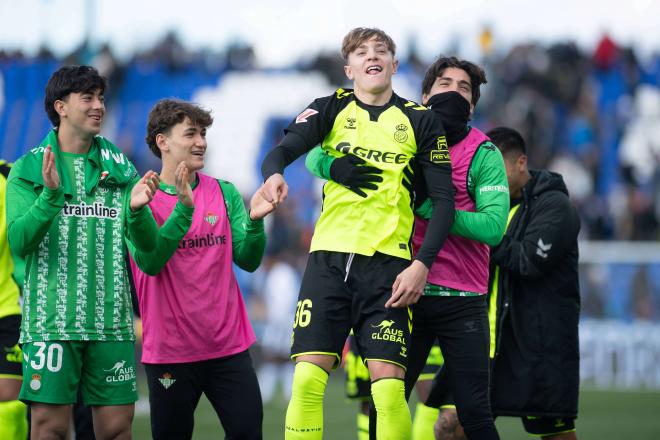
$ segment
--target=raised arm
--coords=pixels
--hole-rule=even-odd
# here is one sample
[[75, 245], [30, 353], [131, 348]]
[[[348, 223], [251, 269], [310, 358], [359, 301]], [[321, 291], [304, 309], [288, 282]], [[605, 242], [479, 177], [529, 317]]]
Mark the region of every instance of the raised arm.
[[54, 156], [49, 145], [44, 152], [42, 166], [42, 176], [44, 185], [41, 193], [37, 195], [34, 190], [34, 184], [21, 178], [22, 168], [25, 162], [19, 161], [13, 166], [8, 178], [6, 199], [7, 207], [8, 240], [12, 252], [19, 256], [23, 257], [34, 251], [47, 233], [54, 219], [64, 206], [64, 191], [60, 184]]

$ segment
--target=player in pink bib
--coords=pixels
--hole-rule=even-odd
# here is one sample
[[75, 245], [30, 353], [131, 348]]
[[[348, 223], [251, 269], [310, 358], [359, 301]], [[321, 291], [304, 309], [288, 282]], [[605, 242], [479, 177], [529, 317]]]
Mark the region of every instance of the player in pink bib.
[[265, 246], [263, 218], [275, 208], [257, 195], [251, 201], [248, 215], [238, 191], [231, 183], [215, 179], [199, 172], [203, 168], [206, 149], [206, 130], [212, 123], [210, 112], [184, 101], [165, 99], [156, 104], [149, 116], [147, 139], [150, 148], [163, 162], [160, 187], [150, 206], [157, 223], [161, 226], [156, 249], [148, 253], [137, 251], [130, 244], [131, 262], [143, 325], [143, 362], [146, 368], [150, 397], [152, 434], [154, 439], [188, 439], [192, 437], [195, 409], [202, 393], [206, 395], [218, 414], [228, 438], [260, 439], [263, 411], [259, 387], [248, 349], [256, 340], [232, 267], [232, 261], [245, 270], [254, 271], [261, 262]]

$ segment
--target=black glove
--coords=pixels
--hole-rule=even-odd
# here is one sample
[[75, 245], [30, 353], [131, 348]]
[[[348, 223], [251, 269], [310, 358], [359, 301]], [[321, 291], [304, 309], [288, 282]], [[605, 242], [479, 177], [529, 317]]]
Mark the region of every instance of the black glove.
[[331, 179], [336, 182], [346, 187], [357, 194], [362, 197], [367, 197], [367, 194], [361, 189], [367, 189], [376, 190], [378, 187], [375, 182], [383, 182], [382, 176], [377, 175], [382, 173], [382, 169], [367, 165], [363, 165], [366, 163], [363, 159], [353, 155], [349, 154], [344, 156], [334, 159], [329, 170]]

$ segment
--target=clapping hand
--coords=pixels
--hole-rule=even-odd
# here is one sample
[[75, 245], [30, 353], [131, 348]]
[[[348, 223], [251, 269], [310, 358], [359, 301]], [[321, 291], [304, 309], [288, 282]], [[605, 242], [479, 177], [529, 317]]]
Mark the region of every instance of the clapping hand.
[[151, 170], [150, 170], [135, 184], [131, 192], [130, 199], [130, 209], [133, 211], [137, 211], [149, 203], [150, 203], [154, 196], [160, 181], [158, 174]]
[[56, 165], [55, 158], [51, 145], [48, 145], [44, 152], [42, 166], [42, 175], [43, 181], [45, 186], [52, 190], [57, 190], [60, 185], [60, 178], [58, 174]]
[[179, 201], [184, 205], [188, 207], [193, 207], [194, 200], [191, 186], [189, 180], [189, 171], [184, 161], [181, 161], [178, 165], [175, 171], [175, 182], [176, 192], [178, 196]]

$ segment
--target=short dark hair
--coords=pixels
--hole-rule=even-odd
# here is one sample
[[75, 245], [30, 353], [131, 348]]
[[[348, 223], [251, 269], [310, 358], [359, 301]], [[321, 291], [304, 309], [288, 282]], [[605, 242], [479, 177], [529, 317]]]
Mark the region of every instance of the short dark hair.
[[390, 36], [380, 29], [376, 28], [367, 28], [359, 27], [353, 29], [346, 34], [343, 40], [341, 49], [344, 60], [348, 60], [349, 54], [356, 50], [361, 44], [375, 37], [379, 41], [383, 42], [394, 56], [396, 52], [396, 45]]
[[491, 140], [500, 150], [504, 157], [513, 153], [518, 153], [518, 155], [527, 155], [527, 151], [525, 142], [521, 134], [517, 131], [508, 127], [496, 127], [487, 132], [486, 134]]
[[469, 61], [459, 59], [453, 56], [449, 57], [440, 56], [426, 71], [422, 84], [422, 93], [428, 95], [430, 92], [436, 79], [441, 76], [445, 69], [453, 67], [464, 70], [470, 78], [472, 93], [472, 105], [476, 105], [480, 97], [480, 85], [487, 83], [485, 71], [479, 66]]
[[90, 66], [84, 66], [70, 65], [62, 67], [52, 74], [46, 86], [44, 104], [47, 115], [53, 126], [59, 127], [60, 123], [60, 116], [55, 110], [54, 103], [59, 100], [65, 100], [72, 93], [87, 93], [99, 90], [103, 95], [107, 87], [107, 82], [106, 78], [102, 77], [96, 69]]
[[161, 158], [161, 153], [156, 142], [156, 136], [159, 134], [169, 134], [171, 128], [189, 118], [192, 124], [202, 128], [206, 128], [212, 125], [213, 119], [210, 112], [197, 105], [186, 101], [175, 99], [164, 99], [156, 103], [149, 114], [147, 126], [147, 134], [145, 140], [151, 150], [157, 157]]

